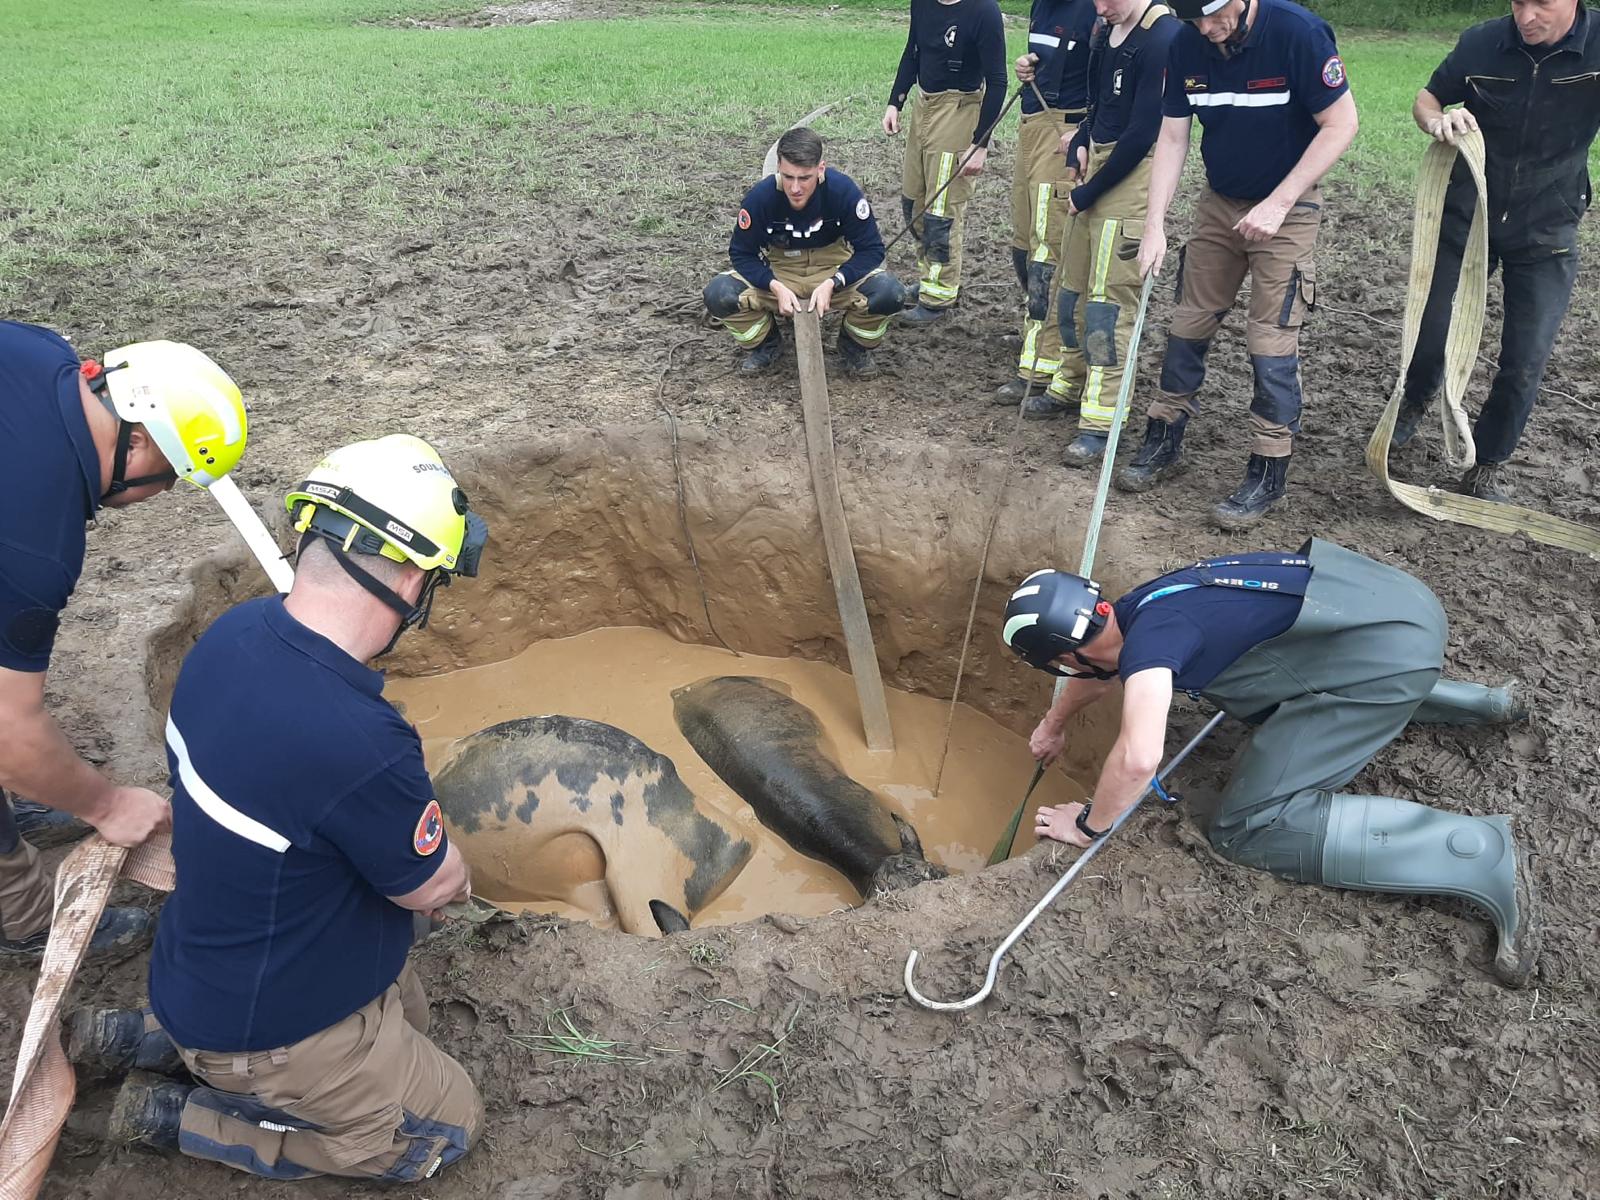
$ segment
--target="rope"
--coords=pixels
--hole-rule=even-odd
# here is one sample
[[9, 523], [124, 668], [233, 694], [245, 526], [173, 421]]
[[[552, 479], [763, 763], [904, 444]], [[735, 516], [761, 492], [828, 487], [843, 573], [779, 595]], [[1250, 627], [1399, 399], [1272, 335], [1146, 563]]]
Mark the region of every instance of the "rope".
[[1468, 167], [1478, 191], [1446, 342], [1446, 366], [1441, 414], [1447, 460], [1454, 469], [1465, 471], [1475, 464], [1475, 451], [1463, 402], [1477, 354], [1485, 317], [1487, 281], [1487, 224], [1482, 134], [1472, 130], [1458, 139], [1458, 147], [1435, 141], [1427, 149], [1419, 176], [1413, 231], [1412, 257], [1399, 372], [1393, 393], [1367, 445], [1366, 458], [1369, 469], [1402, 505], [1432, 518], [1505, 534], [1523, 533], [1535, 540], [1600, 559], [1600, 530], [1524, 507], [1396, 481], [1389, 476], [1388, 454], [1435, 269], [1444, 198], [1458, 150]]

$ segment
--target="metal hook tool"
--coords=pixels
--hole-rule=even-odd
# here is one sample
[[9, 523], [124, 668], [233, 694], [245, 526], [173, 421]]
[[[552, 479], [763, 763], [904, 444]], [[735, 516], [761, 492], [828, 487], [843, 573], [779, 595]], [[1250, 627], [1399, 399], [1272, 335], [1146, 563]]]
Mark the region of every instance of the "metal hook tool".
[[959, 1011], [975, 1007], [989, 996], [995, 985], [999, 964], [1005, 955], [1034, 921], [1058, 896], [1141, 805], [1158, 783], [1162, 783], [1216, 727], [1226, 714], [1219, 712], [1157, 773], [1155, 778], [1135, 802], [1119, 816], [1105, 835], [1093, 842], [1005, 939], [991, 957], [983, 987], [974, 995], [964, 1000], [947, 1002], [931, 1000], [919, 993], [913, 982], [913, 974], [919, 951], [911, 950], [904, 971], [904, 986], [911, 999], [925, 1008], [940, 1011]]

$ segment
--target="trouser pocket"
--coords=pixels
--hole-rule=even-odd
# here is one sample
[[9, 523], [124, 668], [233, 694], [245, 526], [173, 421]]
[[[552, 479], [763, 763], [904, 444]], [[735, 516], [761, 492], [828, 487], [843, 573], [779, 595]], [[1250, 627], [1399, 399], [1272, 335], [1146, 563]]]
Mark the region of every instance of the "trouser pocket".
[[1291, 274], [1281, 307], [1278, 324], [1282, 329], [1300, 329], [1306, 316], [1314, 310], [1316, 290], [1316, 267], [1314, 261], [1308, 258], [1297, 262]]

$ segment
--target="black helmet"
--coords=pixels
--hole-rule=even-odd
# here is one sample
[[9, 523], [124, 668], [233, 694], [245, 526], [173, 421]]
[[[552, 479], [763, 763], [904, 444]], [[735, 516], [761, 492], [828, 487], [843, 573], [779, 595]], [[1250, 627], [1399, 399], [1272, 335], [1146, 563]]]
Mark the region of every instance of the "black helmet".
[[1029, 665], [1057, 676], [1068, 674], [1052, 665], [1056, 658], [1076, 651], [1097, 637], [1111, 613], [1111, 605], [1102, 598], [1100, 584], [1082, 577], [1046, 568], [1028, 575], [1013, 593], [1005, 609], [1002, 640]]
[[1192, 21], [1214, 14], [1227, 5], [1231, 0], [1164, 0], [1168, 8], [1181, 20]]

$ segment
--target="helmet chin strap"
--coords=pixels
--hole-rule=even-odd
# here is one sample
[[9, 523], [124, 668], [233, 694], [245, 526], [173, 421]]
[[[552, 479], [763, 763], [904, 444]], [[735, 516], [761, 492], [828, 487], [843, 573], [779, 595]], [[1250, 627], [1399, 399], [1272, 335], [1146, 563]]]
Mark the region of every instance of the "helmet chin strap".
[[1219, 48], [1224, 57], [1230, 58], [1239, 52], [1250, 31], [1250, 25], [1249, 21], [1253, 0], [1243, 0], [1243, 5], [1238, 23], [1234, 30]]
[[109, 400], [102, 394], [101, 400], [119, 423], [110, 483], [102, 495], [102, 499], [116, 496], [134, 488], [150, 484], [175, 482], [178, 474], [172, 470], [129, 479], [125, 478], [133, 428], [131, 424], [117, 415]]
[[428, 572], [416, 605], [410, 603], [358, 564], [337, 539], [309, 531], [301, 538], [300, 553], [304, 550], [308, 538], [321, 537], [327, 542], [335, 560], [350, 578], [400, 616], [401, 620], [387, 644], [372, 657], [381, 658], [392, 652], [401, 636], [410, 628], [426, 628], [436, 588], [442, 583], [448, 585], [448, 575], [438, 570]]

